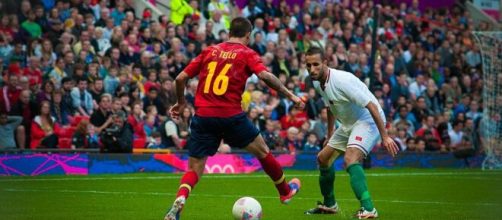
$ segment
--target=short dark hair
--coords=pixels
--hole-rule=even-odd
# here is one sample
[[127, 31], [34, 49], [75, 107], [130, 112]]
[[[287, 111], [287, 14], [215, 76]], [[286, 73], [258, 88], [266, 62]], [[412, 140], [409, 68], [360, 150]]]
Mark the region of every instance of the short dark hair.
[[233, 37], [237, 37], [242, 38], [240, 37], [245, 37], [248, 32], [249, 34], [252, 30], [252, 25], [250, 21], [246, 18], [242, 17], [238, 17], [234, 19], [233, 19], [230, 26], [230, 36]]
[[314, 55], [319, 54], [322, 60], [326, 59], [325, 58], [323, 49], [318, 47], [310, 47], [307, 51], [305, 55], [307, 56], [311, 56]]
[[70, 77], [64, 77], [62, 80], [62, 84], [66, 83], [67, 82], [73, 81], [74, 80]]
[[78, 85], [80, 82], [84, 82], [88, 83], [88, 79], [84, 77], [78, 77], [76, 81]]

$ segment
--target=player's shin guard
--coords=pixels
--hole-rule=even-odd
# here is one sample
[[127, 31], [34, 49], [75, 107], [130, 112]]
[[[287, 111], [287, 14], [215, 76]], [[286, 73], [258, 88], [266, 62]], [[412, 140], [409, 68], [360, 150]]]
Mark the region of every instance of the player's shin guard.
[[320, 167], [319, 170], [320, 170], [319, 183], [322, 195], [323, 195], [324, 199], [324, 205], [328, 207], [335, 205], [334, 186], [335, 176], [335, 172], [333, 168], [334, 167]]
[[187, 171], [182, 177], [180, 181], [180, 184], [178, 192], [176, 198], [180, 197], [178, 196], [183, 196], [186, 198], [188, 198], [189, 194], [198, 181], [198, 175], [193, 171]]
[[348, 172], [350, 176], [350, 180], [352, 188], [357, 198], [361, 203], [361, 205], [364, 209], [368, 211], [372, 211], [374, 208], [367, 185], [365, 177], [363, 168], [362, 168], [361, 164], [357, 163], [353, 164], [352, 164], [347, 167], [347, 172]]
[[283, 171], [280, 165], [270, 152], [269, 152], [265, 158], [259, 159], [260, 162], [263, 169], [272, 180], [273, 180], [276, 187], [279, 192], [280, 195], [288, 195], [290, 191], [290, 188], [285, 179], [285, 174], [284, 176]]

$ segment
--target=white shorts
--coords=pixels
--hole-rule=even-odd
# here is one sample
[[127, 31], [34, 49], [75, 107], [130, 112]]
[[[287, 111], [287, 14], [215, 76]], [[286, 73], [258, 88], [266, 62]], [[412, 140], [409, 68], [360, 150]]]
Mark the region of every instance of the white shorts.
[[366, 157], [369, 154], [378, 141], [380, 136], [377, 126], [373, 121], [357, 121], [352, 127], [348, 127], [342, 126], [338, 128], [328, 142], [327, 145], [335, 149], [346, 152], [347, 147], [353, 147], [357, 148], [363, 152]]

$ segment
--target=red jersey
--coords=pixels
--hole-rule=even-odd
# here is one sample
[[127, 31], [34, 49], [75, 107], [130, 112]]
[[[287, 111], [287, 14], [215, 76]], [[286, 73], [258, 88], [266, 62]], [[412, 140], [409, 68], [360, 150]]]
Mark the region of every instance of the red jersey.
[[230, 117], [243, 112], [241, 105], [241, 99], [248, 77], [254, 73], [258, 74], [268, 69], [263, 64], [260, 57], [255, 51], [240, 43], [225, 42], [217, 45], [208, 47], [187, 66], [184, 70], [191, 78], [199, 74], [199, 82], [195, 98], [196, 115], [206, 117]]

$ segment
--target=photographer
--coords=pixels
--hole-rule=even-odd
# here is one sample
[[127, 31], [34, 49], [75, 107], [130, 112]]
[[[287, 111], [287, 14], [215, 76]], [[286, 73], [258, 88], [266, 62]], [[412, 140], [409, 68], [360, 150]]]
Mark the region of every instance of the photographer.
[[127, 119], [126, 113], [122, 111], [119, 111], [113, 115], [112, 114], [113, 122], [108, 128], [104, 129], [101, 135], [101, 140], [103, 144], [103, 149], [101, 150], [105, 153], [131, 153], [132, 151], [133, 134], [131, 126], [126, 122], [126, 117]]

